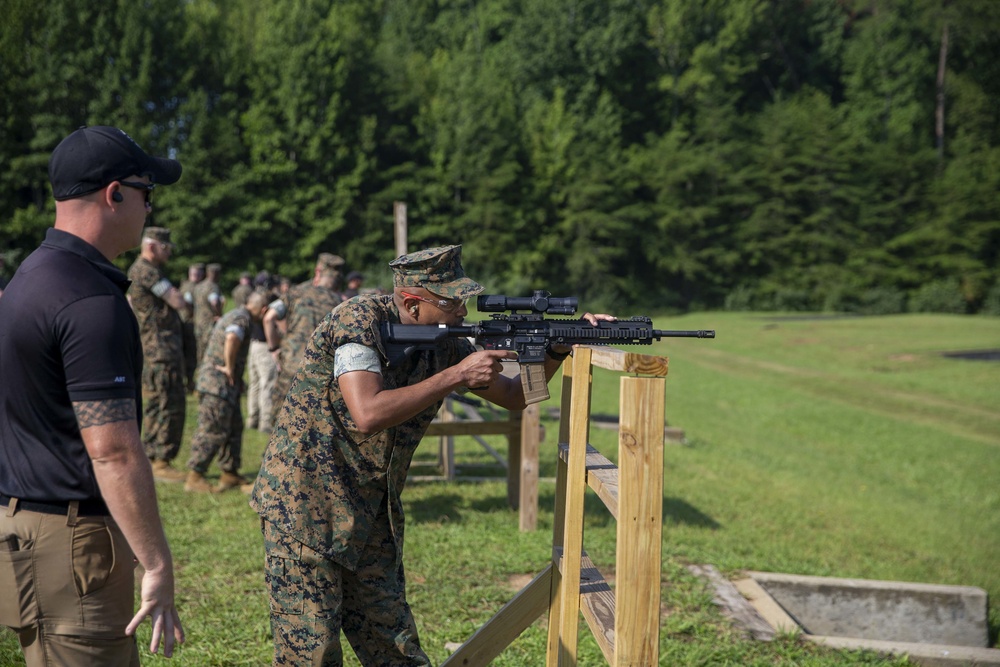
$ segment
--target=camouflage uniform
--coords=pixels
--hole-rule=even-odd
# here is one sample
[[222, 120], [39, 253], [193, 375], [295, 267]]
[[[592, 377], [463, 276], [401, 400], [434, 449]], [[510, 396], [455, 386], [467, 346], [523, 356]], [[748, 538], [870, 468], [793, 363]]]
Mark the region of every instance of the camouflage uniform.
[[[182, 327], [179, 314], [160, 297], [172, 286], [157, 266], [140, 255], [128, 270], [128, 277], [132, 282], [128, 292], [139, 325], [144, 357], [142, 376], [143, 406], [143, 431], [142, 440], [147, 457], [153, 460], [171, 461], [177, 455], [182, 439], [186, 408]], [[155, 228], [149, 228], [146, 233], [155, 237]]]
[[194, 391], [194, 378], [198, 363], [197, 339], [194, 324], [194, 289], [198, 283], [185, 279], [178, 288], [184, 298], [186, 306], [179, 313], [181, 322], [186, 383], [189, 390]]
[[[370, 436], [358, 431], [333, 372], [338, 347], [356, 343], [376, 352], [385, 391], [415, 384], [460, 362], [475, 350], [467, 339], [448, 339], [435, 349], [417, 352], [390, 370], [379, 331], [380, 322], [400, 320], [392, 295], [363, 295], [339, 305], [313, 332], [271, 437], [249, 502], [262, 519], [276, 665], [341, 665], [340, 632], [344, 632], [363, 665], [430, 665], [420, 646], [413, 617], [406, 601], [402, 560], [404, 521], [400, 497], [413, 453], [440, 406], [440, 401], [403, 423]], [[428, 251], [399, 259], [420, 262]]]
[[238, 283], [233, 289], [231, 293], [234, 300], [234, 305], [237, 306], [244, 305], [250, 294], [255, 290], [251, 282], [251, 277], [249, 273], [243, 273], [241, 276], [241, 281], [246, 278], [246, 283], [242, 282]]
[[278, 311], [278, 319], [284, 319], [287, 323], [287, 332], [281, 343], [279, 358], [280, 370], [271, 390], [272, 415], [270, 420], [272, 424], [276, 421], [283, 401], [292, 383], [292, 379], [297, 371], [305, 348], [312, 333], [319, 324], [342, 300], [339, 294], [332, 290], [306, 282], [290, 289], [286, 297], [271, 304], [270, 309]]
[[194, 305], [194, 326], [197, 350], [197, 364], [201, 367], [216, 320], [216, 315], [211, 303], [214, 298], [221, 299], [222, 295], [217, 283], [207, 277], [194, 287], [193, 293]]
[[[249, 347], [252, 318], [246, 307], [239, 307], [224, 315], [213, 328], [205, 354], [198, 372], [197, 387], [199, 394], [198, 421], [191, 445], [191, 454], [187, 464], [188, 468], [203, 475], [212, 460], [218, 452], [220, 469], [237, 475], [241, 462], [243, 423], [240, 405], [241, 384]], [[241, 339], [234, 371], [235, 385], [230, 385], [224, 373], [215, 367], [225, 365], [224, 351], [227, 333], [236, 333]]]

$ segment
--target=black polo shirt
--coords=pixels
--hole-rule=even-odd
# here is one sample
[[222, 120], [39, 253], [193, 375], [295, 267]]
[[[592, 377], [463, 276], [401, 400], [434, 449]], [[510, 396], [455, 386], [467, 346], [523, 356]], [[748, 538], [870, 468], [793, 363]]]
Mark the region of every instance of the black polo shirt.
[[136, 401], [137, 422], [141, 417], [141, 385], [142, 353], [137, 323], [125, 297], [129, 280], [96, 249], [78, 237], [56, 229], [49, 229], [44, 242], [21, 264], [0, 299], [0, 493], [25, 500], [52, 501], [84, 500], [101, 497], [71, 402], [128, 398]]

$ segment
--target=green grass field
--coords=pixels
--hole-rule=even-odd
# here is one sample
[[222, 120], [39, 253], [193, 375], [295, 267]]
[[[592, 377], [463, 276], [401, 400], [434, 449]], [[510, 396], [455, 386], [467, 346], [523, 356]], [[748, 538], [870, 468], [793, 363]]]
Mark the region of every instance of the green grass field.
[[[670, 357], [666, 407], [669, 424], [685, 429], [687, 443], [665, 445], [662, 665], [906, 665], [875, 654], [822, 649], [791, 635], [766, 644], [748, 640], [736, 632], [712, 603], [712, 591], [684, 568], [691, 563], [711, 563], [728, 575], [747, 569], [801, 574], [979, 586], [991, 594], [991, 645], [1000, 629], [1000, 566], [1000, 363], [943, 358], [941, 352], [1000, 348], [999, 318], [919, 315], [864, 318], [786, 318], [757, 314], [704, 313], [654, 320], [660, 328], [716, 328], [717, 340], [675, 340], [658, 343], [652, 351]], [[516, 513], [506, 506], [506, 486], [500, 482], [411, 483], [406, 490], [408, 592], [426, 650], [436, 663], [447, 657], [446, 642], [461, 642], [515, 594], [518, 586], [545, 566], [550, 554], [554, 484], [542, 481], [538, 531], [519, 533]], [[144, 665], [269, 665], [270, 642], [258, 520], [238, 491], [220, 496], [185, 495], [180, 485], [158, 485], [161, 509], [177, 566], [179, 608], [189, 639], [170, 662], [142, 650]], [[584, 546], [607, 575], [613, 575], [615, 522], [589, 492]], [[543, 664], [545, 651], [544, 617], [535, 623], [493, 663], [512, 666]], [[617, 377], [601, 370], [594, 379], [594, 413], [617, 413]], [[457, 460], [479, 475], [493, 460], [469, 438], [457, 439]], [[541, 458], [541, 477], [554, 477], [556, 423], [547, 420]], [[263, 434], [248, 430], [244, 446], [244, 472], [253, 473], [266, 443]], [[605, 664], [585, 624], [581, 628], [580, 665]], [[15, 638], [7, 630], [0, 634], [0, 666], [21, 664]], [[615, 433], [593, 429], [592, 442], [615, 460]], [[418, 452], [420, 462], [436, 461], [436, 439], [427, 439]], [[149, 623], [139, 636], [148, 645]], [[195, 418], [193, 401], [189, 406], [189, 426]]]

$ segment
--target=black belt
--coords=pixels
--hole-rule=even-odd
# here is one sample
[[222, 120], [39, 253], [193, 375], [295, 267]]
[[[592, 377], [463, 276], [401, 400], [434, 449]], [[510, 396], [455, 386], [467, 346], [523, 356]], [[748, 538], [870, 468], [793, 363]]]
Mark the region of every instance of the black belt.
[[[110, 514], [103, 499], [97, 498], [77, 501], [62, 501], [42, 502], [17, 499], [17, 511], [30, 511], [48, 514], [65, 515], [69, 512], [70, 502], [74, 502], [78, 504], [77, 516], [109, 516]], [[14, 498], [0, 493], [0, 506], [7, 507]]]

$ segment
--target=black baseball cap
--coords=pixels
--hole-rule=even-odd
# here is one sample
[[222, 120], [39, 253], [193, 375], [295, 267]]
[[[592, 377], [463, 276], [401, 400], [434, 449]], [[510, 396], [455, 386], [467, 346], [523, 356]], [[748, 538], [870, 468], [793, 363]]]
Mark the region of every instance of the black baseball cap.
[[81, 127], [61, 141], [52, 153], [49, 163], [49, 175], [55, 200], [59, 201], [80, 197], [97, 191], [114, 181], [123, 179], [133, 175], [148, 176], [152, 182], [161, 185], [173, 184], [179, 180], [182, 169], [177, 160], [149, 156], [128, 134], [117, 128], [106, 126]]

